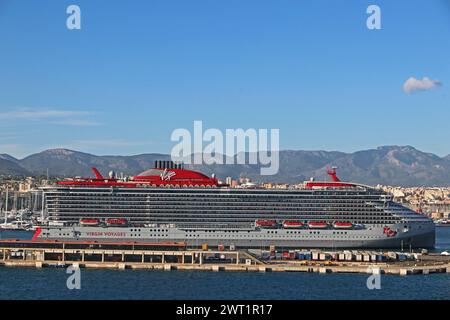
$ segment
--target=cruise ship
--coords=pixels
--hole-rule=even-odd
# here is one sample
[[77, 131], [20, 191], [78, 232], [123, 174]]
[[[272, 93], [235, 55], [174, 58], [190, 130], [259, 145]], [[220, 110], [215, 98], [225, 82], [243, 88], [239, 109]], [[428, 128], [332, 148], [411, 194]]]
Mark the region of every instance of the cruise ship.
[[435, 224], [427, 217], [393, 201], [392, 195], [366, 185], [340, 181], [334, 168], [327, 169], [331, 181], [305, 181], [301, 187], [284, 189], [244, 188], [233, 188], [220, 182], [214, 175], [210, 177], [195, 171], [184, 169], [182, 165], [168, 161], [156, 161], [154, 168], [130, 178], [118, 178], [112, 171], [107, 178], [93, 167], [95, 178], [75, 178], [59, 181], [54, 185], [42, 188], [46, 207], [48, 224], [37, 229], [33, 239], [94, 241], [165, 242], [182, 242], [191, 247], [199, 247], [205, 244], [211, 246], [227, 246], [239, 248], [264, 248], [269, 247], [302, 248], [432, 248], [435, 243]]

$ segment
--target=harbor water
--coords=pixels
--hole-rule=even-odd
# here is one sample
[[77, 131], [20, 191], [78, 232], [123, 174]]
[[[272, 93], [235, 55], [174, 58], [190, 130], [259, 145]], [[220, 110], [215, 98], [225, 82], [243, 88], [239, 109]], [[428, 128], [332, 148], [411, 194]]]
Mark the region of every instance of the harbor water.
[[[450, 274], [412, 275], [408, 276], [382, 275], [380, 281], [380, 289], [368, 290], [367, 279], [369, 275], [359, 274], [274, 273], [216, 272], [182, 271], [110, 270], [81, 269], [81, 289], [68, 290], [66, 283], [69, 276], [64, 269], [53, 269], [15, 268], [1, 267], [0, 272], [0, 299], [177, 299], [184, 300], [207, 299], [229, 299], [233, 300], [258, 299], [379, 299], [385, 300], [406, 299], [450, 299]], [[436, 252], [450, 250], [450, 227], [437, 228]], [[14, 233], [0, 232], [3, 238], [30, 237], [29, 233]]]

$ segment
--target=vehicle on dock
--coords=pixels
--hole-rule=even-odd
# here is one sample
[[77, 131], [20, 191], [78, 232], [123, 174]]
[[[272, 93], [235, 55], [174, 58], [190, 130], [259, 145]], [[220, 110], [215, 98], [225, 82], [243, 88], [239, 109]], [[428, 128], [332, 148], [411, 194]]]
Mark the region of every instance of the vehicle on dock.
[[225, 254], [214, 253], [216, 254], [209, 256], [205, 257], [204, 262], [205, 263], [231, 263], [232, 261], [232, 259], [226, 257]]

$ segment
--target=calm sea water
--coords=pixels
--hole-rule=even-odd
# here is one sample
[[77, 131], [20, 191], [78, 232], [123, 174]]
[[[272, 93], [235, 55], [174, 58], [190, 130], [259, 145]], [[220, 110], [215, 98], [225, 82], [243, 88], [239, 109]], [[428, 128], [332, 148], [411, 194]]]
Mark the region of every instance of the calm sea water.
[[[385, 275], [381, 276], [381, 290], [368, 290], [366, 286], [367, 276], [358, 274], [328, 274], [284, 273], [245, 273], [174, 271], [101, 270], [81, 269], [81, 290], [70, 290], [66, 288], [67, 275], [64, 269], [8, 268], [3, 266], [0, 270], [0, 299], [181, 299], [185, 300], [206, 299], [271, 299], [382, 299], [386, 300], [403, 299], [450, 299], [450, 275], [445, 274], [420, 275], [403, 277]], [[436, 251], [450, 250], [450, 228], [438, 228]], [[17, 237], [17, 234], [2, 233], [2, 237]]]

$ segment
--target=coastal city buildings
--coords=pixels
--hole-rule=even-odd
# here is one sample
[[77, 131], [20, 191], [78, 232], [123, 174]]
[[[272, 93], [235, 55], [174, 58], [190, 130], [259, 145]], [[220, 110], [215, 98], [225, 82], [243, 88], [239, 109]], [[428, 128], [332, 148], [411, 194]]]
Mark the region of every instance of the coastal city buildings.
[[49, 184], [49, 180], [45, 179], [39, 180], [33, 177], [20, 178], [4, 177], [0, 179], [0, 211], [17, 212], [24, 210], [28, 210], [31, 212], [40, 212], [42, 208], [42, 195], [40, 189], [38, 188]]
[[417, 211], [421, 211], [436, 220], [445, 218], [449, 219], [450, 207], [450, 187], [404, 187], [382, 186], [377, 186], [385, 191], [393, 194], [395, 201], [404, 204]]

